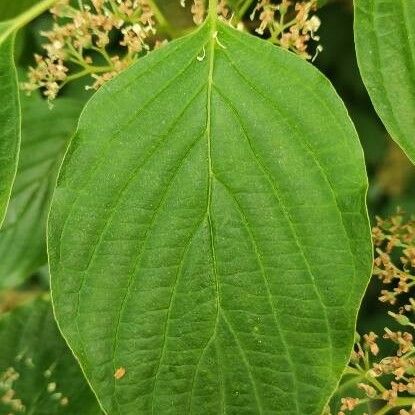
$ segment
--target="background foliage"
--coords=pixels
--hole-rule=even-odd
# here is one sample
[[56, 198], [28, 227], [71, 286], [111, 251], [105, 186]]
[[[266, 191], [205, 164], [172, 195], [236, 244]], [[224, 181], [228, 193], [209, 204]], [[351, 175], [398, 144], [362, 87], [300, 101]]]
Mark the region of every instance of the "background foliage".
[[[370, 216], [373, 221], [375, 215], [388, 216], [399, 206], [410, 213], [415, 211], [415, 170], [401, 150], [391, 139], [375, 112], [358, 71], [353, 36], [353, 6], [350, 0], [321, 1], [326, 4], [318, 13], [322, 21], [320, 33], [324, 51], [314, 63], [331, 81], [346, 104], [359, 133], [365, 154], [370, 183], [368, 199]], [[25, 209], [24, 202], [14, 202], [17, 212], [25, 211], [30, 220], [19, 222], [13, 234], [14, 240], [6, 238], [7, 229], [0, 232], [0, 265], [1, 309], [3, 313], [23, 302], [32, 301], [48, 289], [48, 274], [45, 266], [46, 260], [44, 240], [41, 235], [44, 224], [49, 192], [45, 188], [45, 198], [37, 204], [34, 200], [29, 211]], [[57, 153], [65, 149], [65, 141], [76, 128], [76, 116], [90, 94], [84, 90], [82, 80], [78, 83], [70, 85], [63, 90], [64, 101], [69, 115], [56, 138], [60, 143]], [[32, 63], [33, 51], [41, 51], [39, 31], [50, 24], [49, 16], [42, 16], [20, 32], [17, 41], [17, 64], [21, 69]], [[385, 314], [377, 299], [381, 285], [374, 278], [367, 292], [360, 315], [358, 328], [362, 333], [372, 330], [380, 332], [385, 324]], [[41, 109], [41, 97], [35, 97], [32, 105], [23, 99], [23, 141], [26, 132], [36, 128], [40, 140], [42, 135], [51, 140], [55, 139], [46, 125], [36, 124], [31, 119], [31, 105], [36, 106], [35, 113], [41, 114], [39, 118], [52, 118], [59, 115], [59, 103], [51, 113], [46, 106]], [[27, 308], [21, 309], [12, 316], [1, 318], [0, 332], [13, 319], [16, 336], [35, 335], [27, 332], [22, 322], [26, 314], [51, 315], [48, 301], [38, 299]], [[30, 185], [31, 177], [22, 177], [26, 174], [36, 179], [39, 170], [44, 172], [45, 187], [48, 180], [53, 180], [53, 169], [48, 169], [47, 159], [32, 157], [27, 170], [22, 163], [20, 175], [14, 191], [17, 196], [19, 186], [27, 180]], [[169, 0], [159, 0], [159, 6], [171, 21], [177, 22], [177, 27], [187, 29], [191, 23], [188, 13]], [[17, 1], [0, 0], [0, 20], [6, 20], [18, 13]], [[60, 345], [56, 346], [56, 328], [50, 316], [46, 323], [52, 327], [43, 342], [59, 350]], [[23, 244], [28, 256], [25, 260], [31, 264], [17, 263], [13, 259], [21, 252]], [[5, 350], [15, 349], [12, 336], [9, 343], [2, 343], [1, 356], [12, 356]], [[63, 360], [76, 371], [77, 366], [69, 353]], [[7, 364], [1, 362], [0, 370], [7, 371]], [[13, 222], [13, 211], [5, 221]], [[92, 414], [99, 410], [91, 404]], [[7, 247], [7, 255], [2, 248], [2, 244]], [[28, 382], [34, 388], [34, 378]], [[85, 383], [79, 387], [87, 391]], [[27, 386], [22, 386], [22, 397]], [[91, 398], [86, 391], [86, 401]], [[57, 406], [56, 413], [60, 413], [61, 408]], [[25, 5], [33, 1], [25, 0]], [[33, 231], [34, 224], [37, 230]]]

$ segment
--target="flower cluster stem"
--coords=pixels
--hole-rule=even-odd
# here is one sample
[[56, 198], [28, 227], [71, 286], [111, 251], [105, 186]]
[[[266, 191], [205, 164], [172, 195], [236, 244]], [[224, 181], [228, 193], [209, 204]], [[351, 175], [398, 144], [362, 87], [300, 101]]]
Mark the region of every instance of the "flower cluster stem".
[[242, 18], [246, 13], [250, 7], [253, 2], [253, 0], [246, 0], [240, 7], [238, 11], [238, 15], [239, 19], [243, 19]]
[[368, 375], [367, 371], [361, 368], [355, 368], [349, 367], [345, 369], [345, 374], [352, 374], [356, 376], [364, 378], [367, 381], [377, 389], [381, 392], [384, 392], [386, 389], [377, 379], [373, 377]]
[[391, 411], [395, 409], [401, 408], [404, 407], [411, 407], [415, 402], [415, 398], [409, 397], [407, 398], [397, 398], [394, 403], [394, 405], [386, 405], [376, 412], [374, 415], [385, 415]]
[[10, 25], [0, 36], [0, 44], [10, 35], [14, 32], [20, 29], [26, 25], [52, 7], [57, 0], [43, 0], [16, 17], [10, 20]]

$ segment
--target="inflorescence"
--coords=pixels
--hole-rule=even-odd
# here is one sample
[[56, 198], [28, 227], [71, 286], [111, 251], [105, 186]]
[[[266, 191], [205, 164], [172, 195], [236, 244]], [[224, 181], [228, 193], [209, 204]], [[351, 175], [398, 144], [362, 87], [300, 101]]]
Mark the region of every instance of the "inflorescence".
[[308, 45], [310, 40], [318, 41], [321, 39], [316, 34], [321, 24], [320, 19], [315, 15], [311, 15], [317, 8], [317, 0], [298, 2], [291, 0], [282, 0], [280, 4], [274, 4], [269, 0], [259, 0], [251, 15], [251, 20], [254, 20], [257, 15], [259, 15], [260, 26], [255, 30], [260, 36], [266, 36], [268, 40], [275, 44], [298, 54], [305, 59], [312, 59], [322, 50], [322, 46], [318, 45], [316, 49], [316, 53], [313, 58], [308, 51]]
[[[36, 66], [29, 68], [28, 80], [21, 86], [28, 92], [41, 88], [44, 94], [49, 100], [53, 100], [64, 85], [70, 81], [89, 75], [94, 79], [93, 83], [86, 88], [96, 89], [136, 61], [138, 57], [144, 54], [153, 47], [157, 47], [161, 42], [155, 38], [156, 30], [156, 23], [150, 3], [146, 0], [91, 0], [92, 7], [79, 0], [79, 8], [71, 7], [69, 0], [59, 0], [51, 10], [54, 20], [53, 28], [49, 31], [40, 32], [49, 41], [42, 46], [46, 51], [46, 57], [35, 55]], [[112, 43], [112, 39], [119, 40], [116, 48]]]
[[[87, 76], [93, 77], [93, 82], [85, 88], [96, 90], [106, 82], [135, 62], [139, 57], [144, 55], [149, 51], [166, 43], [167, 39], [161, 39], [157, 32], [157, 17], [161, 16], [155, 13], [156, 6], [152, 0], [78, 0], [78, 7], [74, 7], [69, 0], [59, 0], [51, 10], [54, 21], [52, 29], [40, 33], [48, 41], [42, 45], [47, 56], [35, 55], [35, 65], [29, 68], [27, 81], [22, 84], [22, 88], [28, 93], [40, 89], [49, 101], [55, 99], [61, 88], [71, 81]], [[251, 15], [253, 30], [273, 43], [296, 53], [307, 60], [312, 57], [307, 51], [309, 40], [319, 41], [316, 33], [320, 26], [320, 19], [312, 14], [317, 8], [316, 0], [312, 0], [297, 2], [293, 0], [283, 0], [277, 5], [268, 0], [258, 0]], [[231, 10], [226, 0], [218, 0], [217, 14], [224, 20], [242, 30], [244, 26], [242, 21], [234, 22], [235, 10]], [[202, 24], [206, 16], [206, 0], [193, 0], [190, 9], [195, 24]], [[185, 6], [185, 0], [180, 0], [180, 5]], [[317, 52], [323, 49], [318, 45]]]
[[411, 297], [411, 289], [415, 284], [415, 219], [405, 221], [403, 212], [399, 212], [386, 221], [377, 217], [377, 224], [373, 229], [372, 235], [375, 247], [374, 273], [386, 287], [381, 292], [380, 301], [396, 309], [388, 311], [388, 315], [394, 319], [402, 329], [394, 331], [386, 327], [382, 338], [392, 343], [395, 351], [393, 355], [385, 355], [377, 344], [379, 336], [373, 332], [358, 337], [354, 351], [349, 366], [345, 372], [346, 376], [353, 376], [357, 379], [362, 379], [357, 384], [358, 389], [364, 393], [364, 398], [352, 396], [342, 398], [340, 411], [336, 415], [344, 415], [352, 412], [361, 405], [370, 404], [378, 408], [377, 414], [382, 415], [395, 410], [394, 414], [405, 415], [415, 415], [415, 350], [413, 332], [414, 327], [415, 299]]

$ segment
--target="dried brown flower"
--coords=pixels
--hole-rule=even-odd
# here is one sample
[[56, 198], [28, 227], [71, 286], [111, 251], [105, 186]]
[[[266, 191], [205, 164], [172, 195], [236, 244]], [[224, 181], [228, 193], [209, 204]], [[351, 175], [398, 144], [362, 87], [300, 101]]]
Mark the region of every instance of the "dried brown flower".
[[252, 21], [258, 15], [260, 23], [256, 30], [257, 33], [268, 38], [273, 43], [296, 53], [306, 59], [314, 59], [319, 52], [322, 51], [322, 46], [318, 45], [316, 49], [316, 53], [313, 58], [307, 51], [309, 40], [319, 41], [319, 37], [316, 34], [321, 24], [320, 20], [316, 15], [311, 15], [317, 8], [317, 0], [312, 0], [297, 2], [290, 0], [282, 0], [280, 4], [275, 4], [268, 0], [259, 0], [251, 16]]
[[[89, 75], [95, 80], [89, 88], [96, 89], [133, 63], [141, 56], [152, 48], [161, 44], [159, 40], [155, 38], [156, 30], [156, 23], [150, 3], [146, 0], [91, 0], [92, 6], [79, 0], [79, 8], [73, 7], [68, 0], [59, 0], [51, 10], [54, 20], [53, 29], [40, 33], [48, 40], [43, 46], [46, 52], [46, 57], [35, 55], [36, 66], [29, 68], [28, 79], [22, 86], [28, 93], [40, 88], [49, 100], [53, 100], [64, 85], [73, 80]], [[111, 36], [117, 33], [120, 38], [118, 48], [109, 48]]]
[[[399, 415], [415, 415], [415, 356], [415, 350], [412, 333], [408, 331], [392, 330], [385, 327], [384, 339], [395, 344], [395, 354], [376, 360], [377, 356], [382, 354], [377, 343], [378, 336], [373, 332], [362, 336], [363, 342], [361, 346], [359, 337], [354, 351], [352, 355], [347, 373], [355, 376], [358, 380], [365, 378], [364, 382], [357, 381], [357, 388], [364, 392], [368, 400], [383, 401], [385, 406], [379, 409], [380, 413], [391, 413], [394, 408]], [[377, 217], [377, 223], [372, 232], [376, 255], [374, 262], [374, 275], [378, 277], [386, 287], [381, 292], [380, 301], [390, 306], [397, 304], [410, 294], [415, 282], [414, 268], [415, 242], [415, 225], [414, 218], [406, 222], [404, 212], [398, 211], [395, 215], [386, 220]], [[415, 326], [414, 320], [415, 300], [411, 297], [398, 308], [398, 312], [387, 310], [387, 314], [391, 317], [401, 326], [408, 327], [412, 330]], [[361, 404], [364, 400], [358, 402], [353, 398], [343, 398], [341, 410], [338, 415], [345, 411], [351, 411]]]

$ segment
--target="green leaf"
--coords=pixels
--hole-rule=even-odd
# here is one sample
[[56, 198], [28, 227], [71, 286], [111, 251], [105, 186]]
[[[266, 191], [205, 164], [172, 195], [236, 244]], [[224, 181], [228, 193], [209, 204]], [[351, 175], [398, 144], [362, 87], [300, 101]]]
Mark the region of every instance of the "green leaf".
[[45, 101], [37, 94], [30, 97], [22, 96], [22, 139], [19, 164], [9, 206], [3, 227], [0, 232], [0, 287], [6, 287], [15, 286], [20, 283], [39, 267], [47, 262], [46, 249], [46, 223], [52, 193], [54, 188], [59, 167], [69, 139], [75, 130], [77, 120], [82, 108], [82, 100], [63, 98], [56, 101], [51, 111]]
[[317, 0], [317, 3], [318, 7], [322, 7], [326, 5], [329, 1], [330, 0]]
[[411, 161], [415, 164], [415, 23], [414, 4], [413, 0], [355, 0], [355, 41], [358, 61], [362, 77], [370, 95], [375, 108], [392, 137], [402, 148], [406, 153]]
[[14, 41], [16, 32], [45, 11], [52, 6], [55, 0], [43, 0], [34, 3], [32, 7], [26, 10], [16, 17], [8, 21], [0, 22], [0, 228], [3, 223], [12, 188], [13, 183], [16, 173], [19, 153], [21, 129], [21, 117], [18, 82], [14, 58]]
[[250, 6], [254, 1], [255, 0], [228, 0], [228, 4], [236, 11], [243, 6], [244, 9], [248, 9]]
[[20, 0], [16, 1], [4, 0], [0, 0], [0, 21], [8, 20], [15, 17], [28, 8], [39, 2], [38, 0]]
[[210, 19], [198, 31], [149, 55], [104, 87], [88, 103], [64, 161], [51, 208], [48, 245], [55, 312], [64, 335], [81, 364], [105, 411], [110, 415], [187, 414], [233, 414], [320, 415], [348, 360], [353, 342], [357, 310], [371, 272], [371, 242], [365, 203], [367, 184], [362, 151], [357, 136], [344, 107], [331, 85], [316, 69], [293, 54]]
[[[84, 378], [74, 358], [61, 337], [56, 325], [52, 312], [50, 301], [47, 297], [37, 300], [0, 316], [0, 414], [22, 413], [12, 406], [18, 405], [18, 399], [26, 409], [25, 413], [40, 415], [97, 415], [101, 413], [95, 398]], [[7, 402], [6, 396], [10, 393], [14, 391], [13, 398], [14, 402]], [[12, 379], [18, 375], [18, 379]]]
[[16, 172], [20, 141], [20, 108], [17, 77], [13, 54], [14, 42], [14, 34], [9, 32], [11, 25], [9, 22], [0, 23], [0, 226], [2, 225], [9, 200], [13, 182]]

